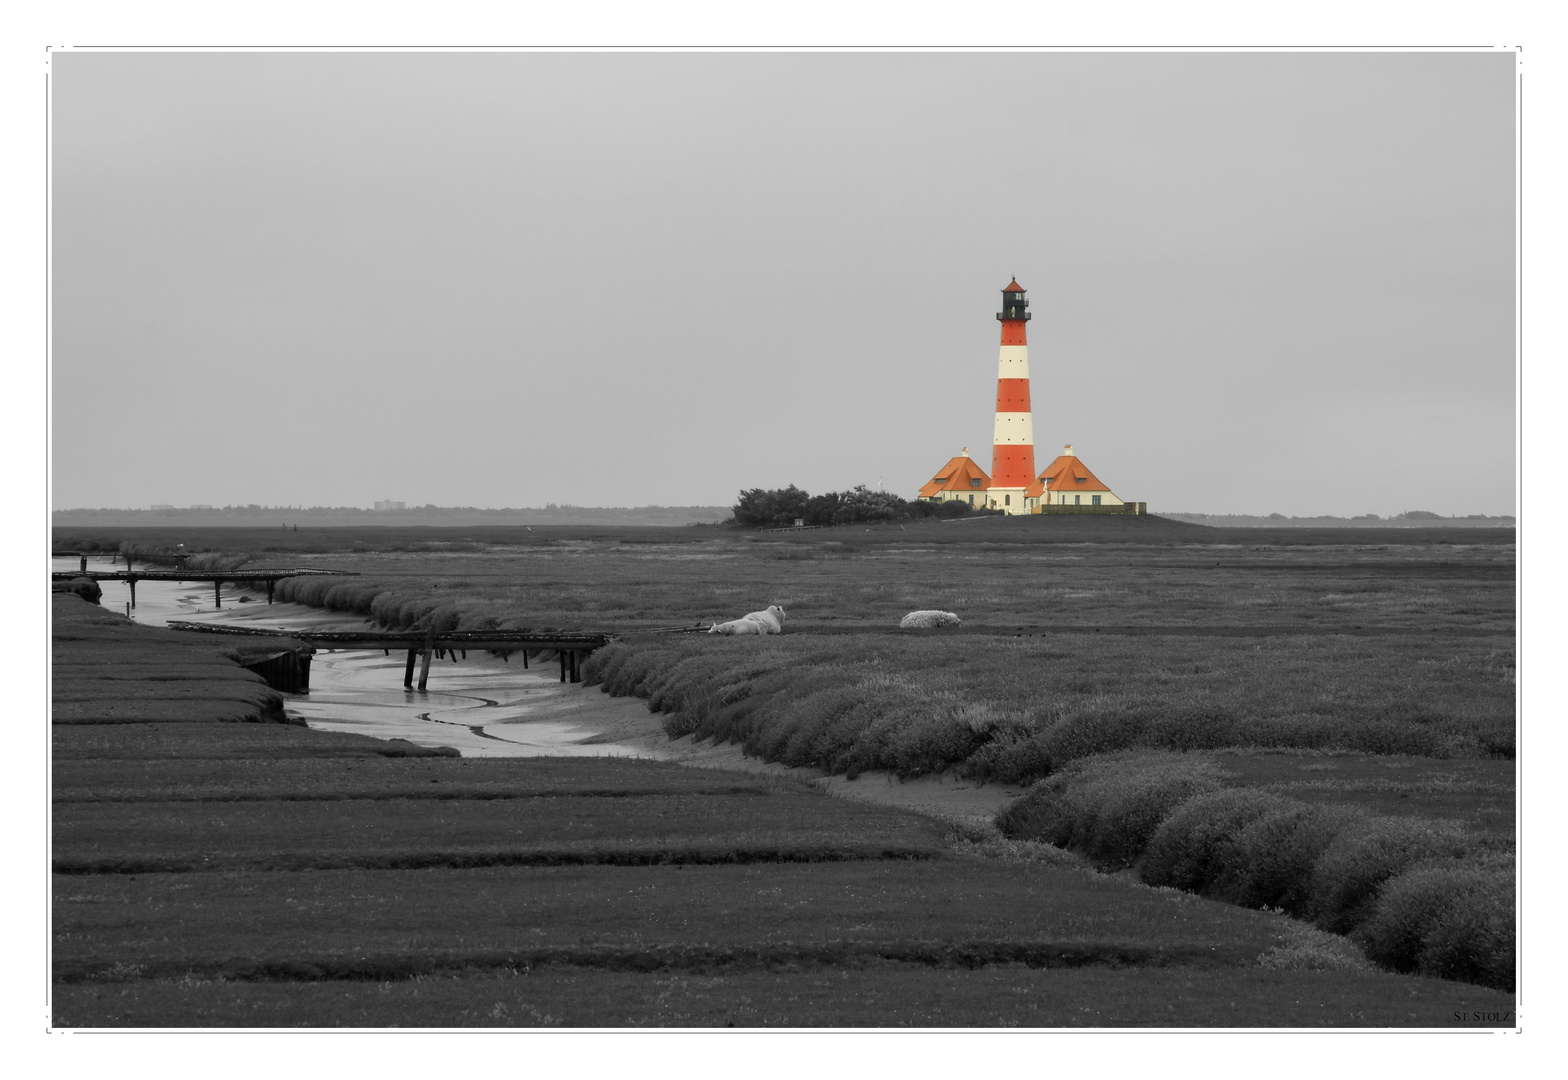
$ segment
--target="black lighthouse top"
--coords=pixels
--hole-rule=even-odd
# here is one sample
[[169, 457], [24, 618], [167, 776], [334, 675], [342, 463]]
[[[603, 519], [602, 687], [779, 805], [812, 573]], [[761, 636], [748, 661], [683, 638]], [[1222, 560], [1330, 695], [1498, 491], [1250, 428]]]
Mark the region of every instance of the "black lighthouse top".
[[997, 313], [996, 318], [1002, 321], [1027, 321], [1033, 317], [1027, 310], [1029, 303], [1025, 295], [1025, 291], [1014, 278], [1009, 285], [1002, 290], [1003, 298], [1002, 311]]

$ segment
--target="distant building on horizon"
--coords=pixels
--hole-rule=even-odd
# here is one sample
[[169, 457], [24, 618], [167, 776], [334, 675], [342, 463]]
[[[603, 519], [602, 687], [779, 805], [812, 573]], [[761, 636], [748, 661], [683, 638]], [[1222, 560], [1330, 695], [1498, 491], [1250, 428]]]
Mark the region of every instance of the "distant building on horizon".
[[151, 504], [150, 509], [152, 511], [171, 511], [176, 508], [171, 504]]
[[382, 511], [405, 510], [405, 503], [402, 501], [383, 500], [374, 502], [373, 509], [377, 511]]

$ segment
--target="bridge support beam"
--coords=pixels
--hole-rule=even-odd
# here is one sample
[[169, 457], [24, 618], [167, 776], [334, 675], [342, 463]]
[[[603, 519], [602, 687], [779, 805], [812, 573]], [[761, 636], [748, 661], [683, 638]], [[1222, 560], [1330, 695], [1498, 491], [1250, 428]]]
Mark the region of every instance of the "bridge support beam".
[[130, 606], [133, 610], [136, 606], [136, 579], [130, 578], [128, 581], [130, 596]]
[[273, 604], [274, 596], [275, 580], [269, 578], [267, 581], [267, 602], [269, 605]]
[[412, 649], [407, 650], [407, 657], [403, 684], [406, 689], [412, 689], [414, 669], [418, 650]]
[[215, 580], [214, 583], [215, 605], [216, 608], [221, 608], [221, 583]]
[[559, 681], [566, 684], [567, 678], [567, 652], [563, 649], [558, 651], [558, 656], [560, 671], [560, 676]]
[[433, 623], [427, 633], [424, 646], [420, 673], [417, 688], [420, 692], [426, 692], [428, 677], [432, 656], [434, 652], [434, 643], [435, 631]]

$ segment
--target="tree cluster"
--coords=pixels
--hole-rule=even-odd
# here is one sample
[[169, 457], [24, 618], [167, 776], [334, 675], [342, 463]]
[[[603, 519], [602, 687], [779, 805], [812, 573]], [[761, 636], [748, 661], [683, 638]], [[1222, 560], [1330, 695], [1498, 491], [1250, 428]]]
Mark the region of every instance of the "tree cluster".
[[734, 524], [756, 527], [790, 527], [800, 521], [809, 526], [838, 525], [865, 522], [886, 522], [936, 517], [951, 518], [986, 512], [957, 501], [936, 503], [906, 500], [895, 494], [870, 490], [862, 484], [845, 491], [812, 495], [793, 485], [784, 488], [767, 490], [758, 488], [743, 490], [731, 511]]

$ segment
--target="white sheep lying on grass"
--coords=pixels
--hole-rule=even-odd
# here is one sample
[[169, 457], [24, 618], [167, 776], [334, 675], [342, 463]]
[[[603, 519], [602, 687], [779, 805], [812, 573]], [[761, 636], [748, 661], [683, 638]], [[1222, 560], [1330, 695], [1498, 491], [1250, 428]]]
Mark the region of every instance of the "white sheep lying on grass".
[[903, 617], [899, 625], [901, 629], [926, 629], [952, 625], [961, 625], [961, 619], [954, 613], [937, 610], [918, 610], [910, 613]]
[[782, 624], [785, 617], [785, 610], [777, 605], [771, 605], [766, 610], [749, 613], [739, 619], [713, 625], [708, 632], [726, 635], [765, 635], [782, 633]]

